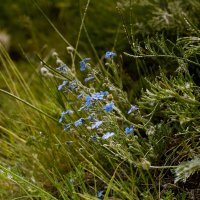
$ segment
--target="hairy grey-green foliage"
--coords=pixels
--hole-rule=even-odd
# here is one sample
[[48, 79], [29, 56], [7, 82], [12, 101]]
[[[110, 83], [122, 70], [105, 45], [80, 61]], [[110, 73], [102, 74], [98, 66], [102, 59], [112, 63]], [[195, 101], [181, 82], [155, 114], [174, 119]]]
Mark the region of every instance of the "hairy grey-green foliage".
[[186, 181], [187, 179], [196, 172], [198, 172], [200, 169], [200, 161], [199, 157], [194, 157], [192, 160], [183, 162], [174, 170], [176, 176], [175, 181], [175, 183], [179, 181], [187, 182]]

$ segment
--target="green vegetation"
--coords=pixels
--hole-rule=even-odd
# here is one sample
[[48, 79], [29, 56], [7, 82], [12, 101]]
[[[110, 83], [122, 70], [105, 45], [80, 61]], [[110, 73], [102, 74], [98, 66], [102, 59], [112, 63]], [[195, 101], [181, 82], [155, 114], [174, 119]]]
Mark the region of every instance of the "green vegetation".
[[14, 4], [11, 0], [7, 0], [1, 7], [0, 26], [11, 35], [10, 49], [1, 39], [0, 50], [0, 157], [0, 199], [20, 199], [69, 200], [74, 199], [137, 200], [141, 199], [148, 200], [160, 199], [167, 200], [175, 199], [179, 200], [200, 198], [199, 172], [200, 168], [200, 88], [199, 84], [200, 32], [199, 15], [200, 4], [198, 0], [192, 0], [187, 2], [182, 0], [174, 1], [167, 0], [153, 1], [120, 0], [116, 2], [103, 0], [98, 2], [93, 0], [67, 1], [18, 1]]

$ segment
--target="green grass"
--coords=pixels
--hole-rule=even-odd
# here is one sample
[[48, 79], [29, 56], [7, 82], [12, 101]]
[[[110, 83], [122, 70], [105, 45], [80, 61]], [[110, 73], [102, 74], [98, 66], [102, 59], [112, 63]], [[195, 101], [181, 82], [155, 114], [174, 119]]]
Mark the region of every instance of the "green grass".
[[[144, 199], [148, 200], [161, 199], [192, 199], [192, 191], [199, 187], [197, 176], [200, 168], [199, 159], [200, 152], [199, 143], [199, 108], [200, 104], [198, 75], [199, 61], [199, 28], [190, 18], [180, 19], [172, 11], [173, 19], [169, 24], [168, 31], [185, 26], [189, 29], [186, 37], [182, 36], [173, 41], [169, 40], [168, 34], [163, 33], [164, 22], [159, 20], [154, 24], [158, 29], [156, 39], [150, 36], [141, 42], [138, 41], [138, 32], [134, 33], [132, 27], [138, 25], [135, 21], [130, 21], [128, 26], [124, 20], [133, 20], [134, 15], [126, 16], [130, 10], [129, 6], [133, 9], [135, 4], [142, 9], [146, 8], [150, 16], [149, 9], [156, 5], [147, 1], [147, 4], [122, 1], [124, 7], [119, 7], [121, 17], [132, 52], [117, 53], [116, 57], [108, 59], [97, 51], [87, 29], [87, 15], [93, 2], [88, 0], [83, 7], [81, 22], [76, 41], [73, 45], [66, 39], [42, 10], [40, 10], [49, 24], [66, 45], [71, 47], [72, 51], [68, 52], [67, 61], [62, 61], [62, 57], [53, 50], [44, 55], [40, 52], [37, 53], [38, 63], [34, 62], [27, 56], [27, 63], [19, 69], [2, 46], [0, 46], [1, 82], [0, 92], [1, 96], [0, 103], [0, 199], [70, 199], [98, 199], [99, 192], [103, 191], [102, 199], [126, 199], [131, 200]], [[130, 63], [137, 72], [140, 78], [135, 82], [136, 86], [132, 85], [132, 80], [126, 81], [129, 77], [133, 77], [135, 73], [128, 73], [121, 58], [122, 53], [126, 59], [131, 59]], [[92, 105], [87, 109], [81, 107], [86, 104], [86, 95], [91, 96], [100, 91], [108, 91], [109, 95], [105, 94], [102, 99], [92, 100]], [[78, 51], [84, 31], [92, 51], [89, 56]], [[91, 57], [84, 71], [80, 71], [79, 62], [86, 57]], [[94, 122], [87, 119], [89, 115], [103, 122], [99, 128], [92, 128]], [[58, 122], [62, 111], [73, 110], [73, 115], [66, 115], [61, 123]], [[104, 105], [114, 102], [114, 108], [109, 112], [105, 112]], [[63, 73], [55, 68], [66, 63], [66, 73]], [[114, 136], [105, 139], [101, 138], [107, 132], [114, 132]], [[83, 117], [85, 122], [77, 127], [74, 122]], [[138, 107], [131, 114], [127, 113], [133, 103]], [[59, 91], [58, 86], [65, 80], [70, 82]], [[134, 127], [134, 131], [128, 134], [124, 131], [126, 127]], [[87, 82], [83, 80], [91, 74], [95, 79]], [[77, 80], [74, 88], [68, 89], [73, 80]], [[169, 0], [169, 9], [173, 11], [173, 3]], [[126, 83], [130, 87], [128, 93], [124, 90]], [[70, 129], [64, 130], [66, 124], [70, 125]], [[84, 91], [83, 97], [79, 98], [76, 97]], [[146, 30], [155, 26], [150, 27], [143, 24]], [[108, 49], [115, 52], [115, 42], [113, 48]], [[23, 71], [24, 67], [28, 68], [28, 73]], [[186, 7], [195, 5], [187, 3]], [[46, 70], [45, 75], [40, 69]], [[184, 20], [183, 24], [178, 20]], [[105, 46], [105, 52], [109, 46]]]

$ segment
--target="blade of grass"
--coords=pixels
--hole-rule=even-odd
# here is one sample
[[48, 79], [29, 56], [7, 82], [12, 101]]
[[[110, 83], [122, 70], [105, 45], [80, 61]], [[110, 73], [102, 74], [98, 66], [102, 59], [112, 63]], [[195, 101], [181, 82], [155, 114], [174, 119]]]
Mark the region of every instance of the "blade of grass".
[[50, 115], [39, 109], [33, 105], [17, 96], [6, 91], [2, 89], [0, 89], [0, 93], [1, 92], [11, 97], [12, 97], [17, 100], [32, 108], [42, 114], [53, 120], [57, 122], [58, 120]]

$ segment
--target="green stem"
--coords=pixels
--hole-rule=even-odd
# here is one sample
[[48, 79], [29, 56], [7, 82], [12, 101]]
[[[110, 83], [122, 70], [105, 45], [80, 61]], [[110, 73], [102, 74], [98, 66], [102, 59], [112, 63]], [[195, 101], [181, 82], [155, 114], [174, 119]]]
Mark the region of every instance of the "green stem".
[[196, 66], [200, 66], [200, 64], [186, 58], [174, 56], [172, 55], [134, 55], [124, 52], [125, 55], [130, 57], [137, 58], [144, 58], [148, 57], [146, 58], [151, 57], [164, 57], [168, 58], [181, 59], [193, 64], [198, 65]]
[[173, 168], [177, 168], [177, 166], [150, 166], [150, 169], [166, 169]]
[[57, 122], [58, 120], [57, 119], [53, 117], [41, 110], [37, 108], [33, 105], [26, 101], [16, 96], [15, 95], [8, 92], [2, 89], [0, 89], [0, 93], [1, 92], [8, 95], [9, 96], [10, 96], [18, 100], [32, 108], [42, 114], [53, 120]]

